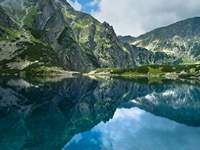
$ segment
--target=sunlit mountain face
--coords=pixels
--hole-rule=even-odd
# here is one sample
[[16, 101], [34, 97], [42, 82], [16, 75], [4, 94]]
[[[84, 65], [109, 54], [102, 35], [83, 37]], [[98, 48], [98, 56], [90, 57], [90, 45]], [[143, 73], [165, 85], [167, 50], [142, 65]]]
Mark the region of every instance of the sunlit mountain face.
[[[193, 16], [199, 13], [200, 1], [185, 3], [179, 0], [170, 1], [164, 0], [144, 1], [128, 0], [23, 0], [0, 0], [0, 150], [199, 150], [200, 146], [200, 28], [200, 17]], [[164, 27], [159, 28], [137, 37], [133, 35], [121, 36], [117, 34], [129, 31], [143, 32], [154, 27], [188, 17], [193, 17]], [[135, 16], [141, 16], [134, 19], [128, 15]], [[103, 18], [108, 18], [109, 22], [105, 22]]]
[[150, 150], [162, 149], [171, 150], [182, 147], [186, 150], [191, 148], [196, 149], [199, 145], [198, 139], [200, 135], [199, 108], [199, 85], [194, 83], [178, 81], [165, 81], [162, 83], [150, 83], [143, 81], [118, 80], [100, 81], [77, 77], [61, 80], [40, 79], [28, 80], [13, 78], [1, 79], [0, 84], [1, 84], [0, 91], [1, 96], [0, 101], [0, 115], [1, 113], [0, 125], [1, 137], [0, 148], [5, 150], [10, 149], [42, 149], [61, 149], [65, 150], [72, 149], [79, 150], [82, 146], [85, 149], [107, 149], [120, 150], [124, 148], [129, 149], [145, 148], [146, 144]]

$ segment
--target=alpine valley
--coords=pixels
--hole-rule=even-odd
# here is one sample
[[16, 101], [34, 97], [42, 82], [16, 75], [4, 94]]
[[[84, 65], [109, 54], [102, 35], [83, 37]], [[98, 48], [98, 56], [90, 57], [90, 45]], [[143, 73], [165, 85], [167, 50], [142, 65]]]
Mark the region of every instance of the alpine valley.
[[[76, 10], [65, 0], [0, 0], [0, 150], [200, 150], [200, 18], [196, 17], [178, 22], [174, 24], [151, 31], [138, 37], [117, 35], [112, 26], [105, 22], [101, 23], [90, 15]], [[150, 7], [149, 3], [155, 3], [156, 0], [143, 1], [144, 8]], [[75, 2], [81, 2], [87, 4], [88, 0], [71, 0]], [[175, 9], [177, 4], [175, 0], [170, 3]], [[121, 0], [121, 2], [129, 4], [130, 0]], [[112, 0], [104, 0], [107, 2]]]
[[132, 68], [149, 65], [154, 65], [154, 68], [162, 69], [159, 65], [169, 64], [170, 68], [174, 65], [183, 65], [179, 73], [192, 73], [192, 75], [199, 76], [199, 67], [197, 66], [184, 70], [184, 65], [193, 64], [197, 64], [200, 59], [200, 18], [194, 18], [179, 22], [170, 26], [158, 29], [138, 37], [137, 38], [117, 36], [112, 26], [105, 22], [101, 23], [90, 15], [74, 10], [66, 0], [0, 0], [0, 74], [5, 75], [13, 74], [20, 75], [44, 74], [47, 75], [61, 74], [67, 71], [84, 72], [90, 72], [99, 68], [113, 68], [126, 70]]

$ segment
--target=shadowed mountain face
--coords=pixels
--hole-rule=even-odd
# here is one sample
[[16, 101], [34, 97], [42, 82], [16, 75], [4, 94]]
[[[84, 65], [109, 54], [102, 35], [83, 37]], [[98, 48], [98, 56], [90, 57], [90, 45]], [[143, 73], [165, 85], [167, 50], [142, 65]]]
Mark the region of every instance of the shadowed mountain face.
[[[174, 61], [174, 57], [170, 57], [165, 54], [162, 55], [162, 59], [157, 57], [155, 54], [143, 48], [138, 48], [134, 46], [121, 42], [116, 35], [112, 27], [107, 22], [101, 23], [88, 14], [76, 11], [64, 0], [38, 0], [34, 1], [30, 0], [0, 0], [0, 8], [3, 13], [1, 14], [0, 18], [2, 21], [0, 28], [3, 34], [0, 35], [1, 39], [0, 44], [1, 51], [0, 52], [0, 67], [5, 70], [22, 70], [34, 64], [42, 65], [59, 66], [69, 70], [84, 71], [88, 71], [96, 68], [105, 67], [109, 67], [128, 68], [144, 64], [165, 63]], [[11, 24], [15, 24], [15, 26], [11, 28]]]
[[194, 61], [199, 61], [200, 59], [200, 17], [197, 17], [193, 18], [181, 21], [165, 27], [159, 28], [140, 36], [129, 42], [137, 46], [145, 48], [149, 50], [154, 51], [164, 52], [170, 55], [171, 55], [175, 56], [179, 58], [183, 58], [183, 61], [187, 62]]
[[170, 81], [167, 81], [162, 84], [150, 84], [143, 82], [126, 81], [122, 80], [98, 81], [92, 80], [85, 78], [73, 78], [60, 81], [61, 82], [39, 84], [35, 82], [28, 82], [22, 79], [1, 79], [0, 84], [0, 130], [1, 134], [0, 139], [0, 148], [5, 150], [12, 149], [18, 150], [23, 149], [34, 149], [41, 150], [46, 149], [50, 150], [61, 149], [74, 135], [92, 128], [100, 122], [106, 122], [112, 118], [114, 113], [118, 107], [124, 107], [128, 108], [133, 107], [138, 107], [159, 116], [165, 117], [190, 126], [200, 126], [199, 118], [200, 112], [200, 102], [198, 98], [199, 96], [200, 90], [199, 86]]
[[118, 36], [118, 37], [120, 40], [121, 41], [125, 43], [131, 43], [135, 41], [136, 37], [134, 37], [129, 35], [127, 36]]

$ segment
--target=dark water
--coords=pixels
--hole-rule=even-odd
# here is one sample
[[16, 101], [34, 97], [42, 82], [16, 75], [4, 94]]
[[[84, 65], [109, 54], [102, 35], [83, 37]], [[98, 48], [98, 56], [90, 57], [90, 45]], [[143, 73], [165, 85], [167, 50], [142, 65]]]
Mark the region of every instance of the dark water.
[[200, 150], [200, 84], [191, 82], [165, 81], [156, 83], [144, 80], [138, 81], [115, 80], [105, 81], [98, 81], [85, 78], [74, 78], [51, 82], [42, 80], [4, 79], [0, 78], [0, 150]]

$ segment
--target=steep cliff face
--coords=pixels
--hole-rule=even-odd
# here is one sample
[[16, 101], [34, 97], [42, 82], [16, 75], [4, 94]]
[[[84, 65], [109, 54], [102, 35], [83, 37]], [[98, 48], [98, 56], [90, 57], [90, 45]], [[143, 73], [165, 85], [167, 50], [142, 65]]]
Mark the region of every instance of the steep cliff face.
[[[6, 70], [12, 69], [21, 70], [33, 64], [58, 66], [68, 70], [85, 71], [89, 71], [98, 68], [106, 67], [129, 68], [138, 65], [153, 63], [160, 63], [174, 61], [172, 57], [169, 58], [167, 55], [162, 55], [166, 58], [164, 62], [161, 58], [157, 58], [157, 54], [154, 53], [142, 48], [138, 48], [122, 42], [117, 37], [112, 27], [107, 22], [101, 23], [89, 15], [76, 11], [64, 0], [18, 0], [1, 0], [0, 2], [1, 10], [4, 12], [0, 18], [2, 20], [3, 26], [9, 34], [12, 33], [12, 35], [8, 36], [6, 41], [2, 40], [3, 44], [0, 48], [5, 49], [0, 53], [3, 55], [12, 53], [12, 58], [9, 54], [4, 57], [0, 56], [1, 66], [7, 66]], [[17, 52], [19, 51], [25, 53], [23, 57]], [[13, 42], [13, 35], [15, 35], [15, 42]], [[13, 28], [9, 27], [11, 26], [16, 26]], [[33, 59], [31, 55], [35, 56]]]
[[14, 27], [15, 25], [15, 23], [13, 21], [13, 19], [12, 21], [8, 15], [7, 15], [3, 9], [3, 8], [0, 7], [0, 24], [1, 26], [10, 27]]
[[200, 21], [200, 17], [196, 17], [196, 18], [187, 19], [168, 26], [156, 29], [150, 32], [140, 36], [131, 42], [133, 44], [140, 47], [146, 48], [152, 51], [155, 51], [164, 52], [170, 55], [172, 55], [183, 59], [183, 61], [199, 61], [200, 59], [200, 25], [199, 27]]

